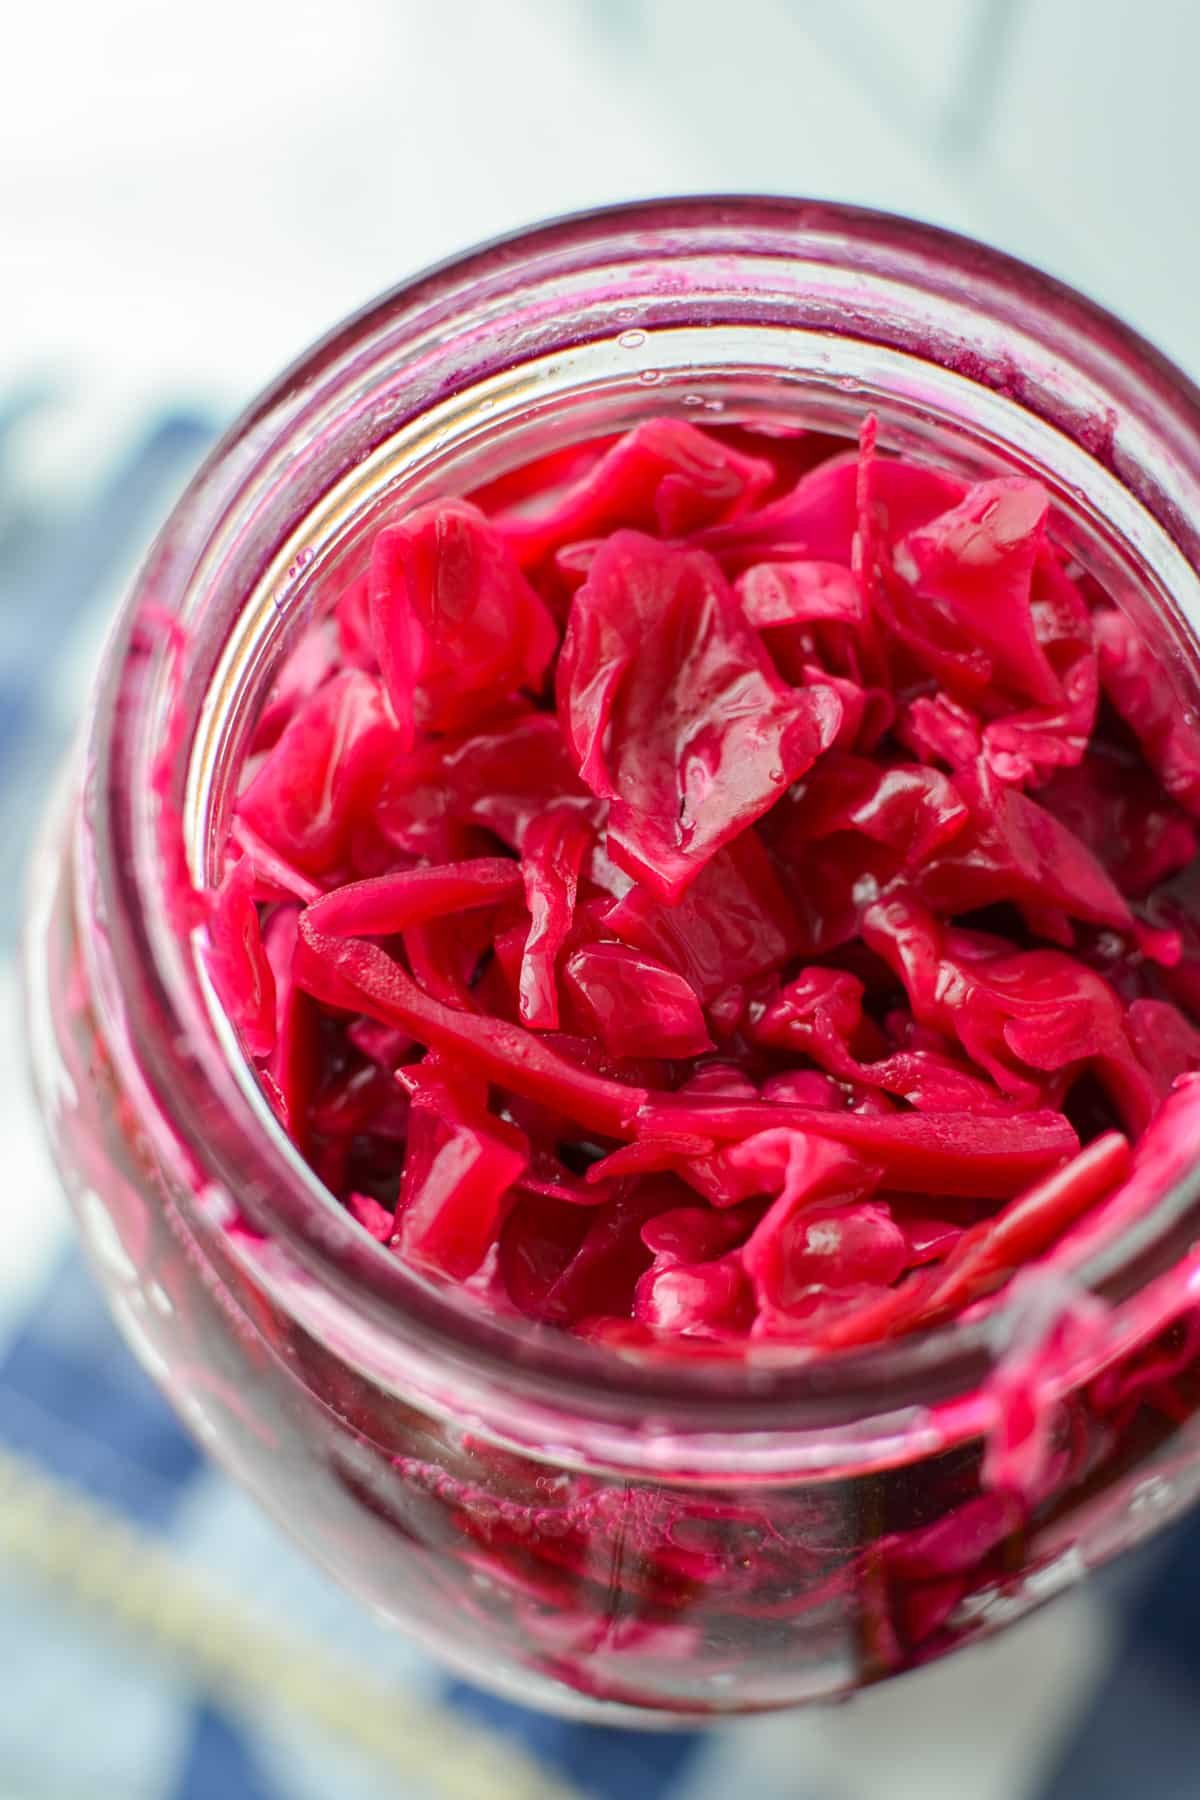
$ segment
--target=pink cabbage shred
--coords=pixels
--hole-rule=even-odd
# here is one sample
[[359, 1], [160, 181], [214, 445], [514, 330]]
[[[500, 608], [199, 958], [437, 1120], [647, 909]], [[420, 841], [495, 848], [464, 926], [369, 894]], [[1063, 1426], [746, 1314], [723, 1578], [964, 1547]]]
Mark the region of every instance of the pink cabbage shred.
[[207, 905], [209, 974], [284, 1127], [359, 1225], [394, 1255], [498, 1312], [546, 1323], [629, 1353], [740, 1355], [762, 1340], [801, 1356], [869, 1343], [982, 1309], [1031, 1260], [1069, 1260], [1146, 1204], [1157, 1122], [1200, 1061], [1200, 930], [1193, 905], [1200, 806], [1200, 737], [1159, 659], [1130, 620], [1056, 544], [1048, 494], [1019, 475], [976, 483], [880, 452], [868, 420], [857, 453], [743, 429], [724, 433], [665, 419], [543, 459], [469, 498], [429, 503], [377, 531], [363, 572], [295, 645], [263, 710], [239, 790], [222, 883]]

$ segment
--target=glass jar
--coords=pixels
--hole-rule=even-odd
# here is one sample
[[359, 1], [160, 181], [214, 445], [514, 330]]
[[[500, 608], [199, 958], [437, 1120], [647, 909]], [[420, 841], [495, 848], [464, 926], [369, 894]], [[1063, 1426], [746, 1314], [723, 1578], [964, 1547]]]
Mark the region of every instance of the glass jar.
[[475, 485], [549, 448], [663, 414], [725, 422], [782, 418], [849, 435], [871, 408], [883, 443], [974, 476], [1015, 467], [1050, 488], [1060, 539], [1152, 636], [1186, 705], [1194, 699], [1200, 607], [1200, 395], [1147, 345], [1075, 293], [974, 243], [896, 218], [792, 200], [687, 200], [645, 204], [557, 222], [480, 249], [400, 288], [331, 334], [257, 402], [214, 452], [168, 521], [116, 626], [64, 800], [38, 864], [29, 937], [30, 1033], [41, 1104], [84, 1239], [125, 1333], [203, 1443], [331, 1573], [469, 1677], [533, 1704], [625, 1722], [781, 1707], [844, 1693], [989, 1634], [1180, 1512], [1200, 1486], [1199, 1105], [1185, 1097], [1173, 1149], [1152, 1171], [1153, 1204], [1068, 1280], [1027, 1271], [982, 1324], [952, 1326], [813, 1363], [638, 1364], [569, 1337], [488, 1317], [401, 1266], [351, 1222], [284, 1139], [206, 991], [189, 930], [188, 880], [212, 878], [247, 732], [274, 671], [311, 614], [356, 572], [385, 510]]

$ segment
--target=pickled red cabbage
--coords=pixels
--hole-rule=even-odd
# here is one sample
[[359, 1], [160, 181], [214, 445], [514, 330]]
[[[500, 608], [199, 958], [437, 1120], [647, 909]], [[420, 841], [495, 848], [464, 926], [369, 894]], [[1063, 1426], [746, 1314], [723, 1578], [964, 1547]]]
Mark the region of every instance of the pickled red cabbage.
[[[1170, 661], [1058, 547], [1051, 496], [1022, 475], [977, 482], [883, 452], [869, 421], [858, 452], [798, 454], [794, 440], [654, 419], [624, 435], [558, 450], [464, 498], [432, 502], [383, 522], [356, 576], [290, 647], [250, 742], [219, 882], [204, 903], [207, 972], [282, 1124], [365, 1233], [432, 1280], [465, 1284], [476, 1300], [634, 1354], [751, 1354], [760, 1340], [804, 1357], [922, 1328], [984, 1306], [1031, 1260], [1076, 1258], [1151, 1205], [1169, 1122], [1190, 1108], [1200, 1059], [1200, 926], [1195, 919], [1200, 733], [1176, 689]], [[931, 1536], [921, 1552], [934, 1616], [958, 1595], [959, 1540]], [[963, 1509], [962, 1538], [990, 1542], [1004, 1519]]]

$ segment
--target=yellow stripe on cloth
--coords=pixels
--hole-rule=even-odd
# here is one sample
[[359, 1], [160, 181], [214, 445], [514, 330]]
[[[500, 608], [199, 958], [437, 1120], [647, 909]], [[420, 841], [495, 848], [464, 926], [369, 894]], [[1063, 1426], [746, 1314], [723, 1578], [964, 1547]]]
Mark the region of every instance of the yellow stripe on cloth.
[[266, 1620], [201, 1576], [181, 1558], [101, 1504], [55, 1480], [26, 1459], [0, 1447], [0, 1555], [48, 1580], [64, 1595], [174, 1659], [196, 1686], [245, 1717], [262, 1704], [284, 1709], [453, 1800], [580, 1800], [577, 1789], [543, 1770], [517, 1746], [432, 1702], [411, 1700], [379, 1682], [377, 1676]]

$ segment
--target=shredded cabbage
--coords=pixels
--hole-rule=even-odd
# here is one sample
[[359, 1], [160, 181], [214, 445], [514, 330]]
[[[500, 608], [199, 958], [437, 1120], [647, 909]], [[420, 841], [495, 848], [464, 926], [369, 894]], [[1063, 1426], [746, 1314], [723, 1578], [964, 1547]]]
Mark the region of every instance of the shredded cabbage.
[[[1135, 622], [1059, 553], [1049, 495], [1022, 475], [977, 482], [882, 452], [869, 420], [857, 453], [797, 433], [710, 432], [666, 418], [545, 457], [465, 499], [435, 501], [382, 524], [357, 575], [291, 647], [251, 739], [219, 882], [204, 904], [210, 977], [283, 1125], [360, 1226], [392, 1254], [490, 1304], [637, 1355], [746, 1355], [759, 1340], [805, 1357], [921, 1328], [987, 1304], [1030, 1261], [1076, 1259], [1150, 1205], [1179, 1119], [1192, 1120], [1200, 1060], [1200, 923], [1196, 922], [1200, 733]], [[912, 1581], [911, 1638], [934, 1634], [962, 1594], [963, 1573], [1008, 1532], [1008, 1501], [987, 1495], [884, 1548], [887, 1577]]]

